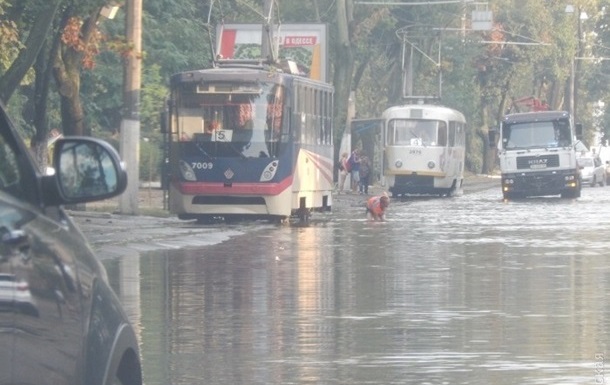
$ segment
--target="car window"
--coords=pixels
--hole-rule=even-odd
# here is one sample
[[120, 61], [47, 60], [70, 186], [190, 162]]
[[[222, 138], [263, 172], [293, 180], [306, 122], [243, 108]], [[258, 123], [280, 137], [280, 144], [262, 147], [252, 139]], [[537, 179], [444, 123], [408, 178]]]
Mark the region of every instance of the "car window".
[[4, 135], [0, 135], [0, 189], [9, 193], [14, 196], [18, 196], [22, 193], [20, 180], [21, 181], [17, 158], [16, 154], [7, 141]]
[[4, 114], [4, 110], [0, 107], [0, 191], [6, 192], [20, 200], [36, 204], [38, 199], [38, 187], [37, 173], [32, 159], [22, 140], [14, 131], [8, 117]]

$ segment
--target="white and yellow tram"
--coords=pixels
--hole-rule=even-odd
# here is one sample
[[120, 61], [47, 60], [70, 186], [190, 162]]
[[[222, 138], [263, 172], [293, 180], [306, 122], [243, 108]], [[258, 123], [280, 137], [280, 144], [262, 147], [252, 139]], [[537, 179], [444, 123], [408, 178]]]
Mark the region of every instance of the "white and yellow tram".
[[383, 127], [383, 176], [391, 194], [397, 196], [416, 194], [451, 196], [461, 194], [464, 175], [466, 118], [459, 111], [443, 106], [428, 104], [408, 104], [388, 108], [382, 113]]

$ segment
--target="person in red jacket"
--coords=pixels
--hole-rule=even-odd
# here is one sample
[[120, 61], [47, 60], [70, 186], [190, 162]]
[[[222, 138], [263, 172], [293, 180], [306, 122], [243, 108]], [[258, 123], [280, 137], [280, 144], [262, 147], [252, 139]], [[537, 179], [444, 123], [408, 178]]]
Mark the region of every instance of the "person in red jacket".
[[386, 194], [379, 196], [374, 196], [368, 199], [366, 206], [367, 211], [370, 215], [373, 220], [378, 221], [385, 221], [385, 212], [389, 204], [389, 198]]

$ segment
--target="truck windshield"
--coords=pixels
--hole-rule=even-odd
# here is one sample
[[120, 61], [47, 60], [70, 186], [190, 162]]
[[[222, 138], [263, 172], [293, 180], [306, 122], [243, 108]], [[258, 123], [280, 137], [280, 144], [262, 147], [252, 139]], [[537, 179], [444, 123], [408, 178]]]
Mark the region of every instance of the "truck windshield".
[[513, 123], [504, 123], [502, 131], [502, 145], [503, 149], [513, 149], [542, 147], [549, 148], [570, 146], [572, 143], [570, 124], [568, 120], [558, 120], [554, 121], [525, 122]]

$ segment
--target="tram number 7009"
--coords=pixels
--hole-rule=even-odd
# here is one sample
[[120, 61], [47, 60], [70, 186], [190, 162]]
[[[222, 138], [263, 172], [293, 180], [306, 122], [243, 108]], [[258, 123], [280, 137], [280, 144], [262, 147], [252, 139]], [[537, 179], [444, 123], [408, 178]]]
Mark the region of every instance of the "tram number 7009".
[[191, 168], [194, 169], [199, 169], [208, 170], [213, 168], [213, 163], [211, 162], [192, 162], [191, 164]]

